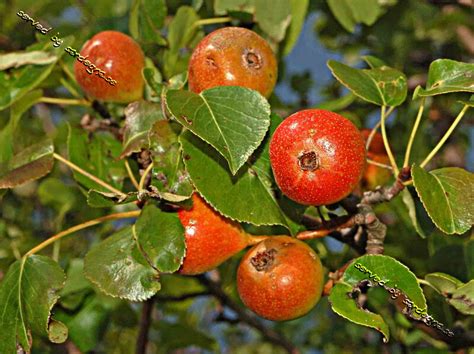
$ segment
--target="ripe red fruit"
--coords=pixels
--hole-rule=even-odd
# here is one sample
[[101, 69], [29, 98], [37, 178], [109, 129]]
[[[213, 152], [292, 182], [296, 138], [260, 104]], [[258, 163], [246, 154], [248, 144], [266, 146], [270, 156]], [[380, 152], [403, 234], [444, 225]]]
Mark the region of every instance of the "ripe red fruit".
[[323, 269], [319, 258], [312, 248], [297, 239], [286, 236], [270, 237], [251, 248], [242, 259], [237, 272], [237, 287], [240, 296], [245, 305], [260, 316], [270, 320], [278, 321], [289, 320], [302, 316], [311, 310], [320, 299], [323, 286]]
[[309, 205], [323, 205], [335, 203], [348, 195], [357, 185], [362, 175], [366, 159], [365, 147], [363, 138], [356, 126], [347, 119], [333, 112], [316, 109], [309, 109], [295, 113], [284, 120], [278, 127], [272, 137], [270, 144], [270, 159], [276, 181], [281, 191], [291, 199], [299, 203]]
[[224, 217], [217, 212], [209, 205], [196, 193], [192, 197], [193, 203], [193, 207], [189, 210], [182, 209], [178, 211], [178, 215], [181, 222], [185, 229], [186, 255], [179, 273], [187, 275], [191, 275], [203, 273], [216, 267], [246, 247], [250, 241], [250, 235], [246, 234], [239, 224]]
[[[141, 99], [143, 90], [144, 82], [141, 71], [144, 67], [144, 55], [139, 45], [130, 37], [120, 32], [112, 31], [104, 31], [95, 35], [85, 43], [74, 65], [75, 76], [77, 81], [87, 95], [100, 100], [125, 103]], [[117, 81], [115, 85], [110, 84], [113, 80]], [[110, 76], [111, 79], [107, 81]]]
[[264, 97], [269, 97], [273, 90], [277, 79], [277, 63], [272, 50], [267, 42], [257, 34], [244, 28], [234, 27], [225, 27], [209, 34], [198, 44], [191, 57], [188, 70], [188, 82], [190, 90], [197, 93], [216, 86], [242, 86], [259, 91]]
[[[370, 190], [387, 183], [391, 179], [392, 175], [389, 169], [376, 166], [372, 164], [367, 164], [367, 165], [362, 178], [361, 183], [363, 189]], [[390, 161], [385, 149], [382, 135], [377, 132], [374, 136], [372, 140], [367, 153], [367, 157], [372, 160], [381, 163], [390, 165]], [[361, 133], [366, 141], [371, 133], [371, 129], [362, 129]]]

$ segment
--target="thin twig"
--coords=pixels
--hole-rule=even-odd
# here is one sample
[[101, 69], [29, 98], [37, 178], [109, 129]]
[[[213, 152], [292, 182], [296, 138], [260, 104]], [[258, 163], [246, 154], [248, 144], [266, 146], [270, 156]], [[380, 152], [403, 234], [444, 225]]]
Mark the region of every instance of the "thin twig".
[[386, 114], [386, 107], [385, 105], [381, 107], [381, 129], [384, 145], [391, 164], [394, 175], [396, 176], [399, 174], [399, 170], [397, 165], [388, 140], [386, 129], [386, 125], [385, 123], [387, 115]]
[[368, 158], [366, 160], [368, 164], [371, 164], [376, 166], [379, 167], [387, 169], [392, 170], [392, 167], [386, 164], [375, 161]]
[[129, 161], [125, 159], [125, 166], [129, 177], [132, 183], [137, 190], [137, 191], [140, 190], [138, 182], [135, 177], [128, 162]]
[[148, 338], [149, 330], [151, 323], [151, 319], [153, 311], [155, 300], [154, 296], [144, 302], [143, 302], [141, 315], [139, 325], [139, 331], [136, 344], [136, 354], [146, 354], [146, 350], [148, 342]]
[[405, 156], [403, 167], [409, 166], [410, 156], [411, 151], [415, 136], [422, 118], [424, 108], [425, 98], [422, 98], [420, 104], [420, 105], [416, 119], [410, 135], [410, 137], [407, 146]]
[[90, 106], [91, 104], [89, 101], [81, 99], [73, 99], [61, 98], [45, 97], [41, 97], [38, 102], [49, 103], [49, 104], [68, 105], [69, 105]]
[[142, 175], [139, 183], [138, 190], [140, 191], [144, 189], [145, 183], [148, 175], [152, 169], [153, 167], [153, 163], [150, 163], [145, 170]]
[[84, 170], [70, 161], [59, 155], [55, 153], [53, 153], [53, 157], [59, 161], [60, 161], [68, 166], [72, 169], [78, 172], [87, 177], [96, 183], [107, 189], [112, 192], [119, 195], [123, 198], [127, 196], [124, 193], [110, 185], [105, 182], [99, 178], [95, 176]]

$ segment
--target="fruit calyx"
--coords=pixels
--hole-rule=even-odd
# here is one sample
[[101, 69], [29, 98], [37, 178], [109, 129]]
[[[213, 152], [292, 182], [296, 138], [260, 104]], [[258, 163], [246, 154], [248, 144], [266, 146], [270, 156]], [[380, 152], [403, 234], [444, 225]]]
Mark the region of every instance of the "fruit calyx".
[[272, 248], [262, 252], [258, 252], [255, 256], [251, 258], [250, 262], [255, 269], [255, 270], [260, 271], [267, 271], [273, 264], [275, 259], [275, 255], [279, 252], [276, 249]]
[[298, 164], [301, 169], [305, 171], [314, 171], [318, 169], [320, 167], [320, 163], [318, 154], [314, 151], [303, 151], [298, 157]]
[[252, 51], [248, 50], [244, 53], [244, 61], [246, 65], [250, 68], [256, 69], [260, 69], [262, 66], [262, 60], [260, 56], [256, 53]]

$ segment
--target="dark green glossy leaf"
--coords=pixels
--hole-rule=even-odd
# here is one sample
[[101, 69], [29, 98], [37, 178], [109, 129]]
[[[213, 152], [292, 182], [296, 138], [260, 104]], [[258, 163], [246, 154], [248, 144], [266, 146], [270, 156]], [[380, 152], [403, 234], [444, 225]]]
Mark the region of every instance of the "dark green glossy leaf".
[[139, 245], [160, 272], [166, 272], [171, 273], [177, 271], [181, 265], [185, 254], [185, 248], [184, 229], [176, 213], [165, 213], [153, 205], [147, 205], [143, 210], [134, 227], [135, 235]]
[[[68, 146], [69, 160], [83, 169], [113, 186], [118, 189], [121, 188], [123, 180], [127, 175], [123, 161], [118, 160], [122, 150], [121, 144], [109, 132], [96, 132], [93, 136], [89, 136], [87, 133], [70, 127], [68, 139]], [[73, 175], [76, 181], [89, 189], [94, 189], [104, 192], [109, 192], [108, 190], [78, 172], [73, 171]]]
[[149, 132], [149, 144], [152, 155], [153, 166], [152, 175], [153, 177], [151, 183], [154, 186], [164, 199], [171, 201], [177, 201], [176, 198], [183, 200], [188, 198], [192, 195], [193, 189], [189, 176], [186, 170], [181, 156], [182, 154], [180, 145], [178, 141], [178, 134], [180, 128], [177, 123], [166, 121], [157, 121]]
[[164, 119], [160, 105], [144, 101], [139, 101], [131, 103], [127, 106], [124, 112], [125, 114], [125, 126], [123, 136], [123, 149], [120, 157], [123, 158], [134, 152], [138, 152], [143, 148], [148, 147], [148, 132], [156, 121]]
[[284, 43], [282, 52], [284, 56], [288, 55], [292, 50], [298, 39], [304, 24], [309, 4], [309, 0], [290, 0], [291, 12], [291, 20]]
[[425, 276], [425, 280], [430, 283], [432, 287], [436, 289], [437, 291], [445, 296], [452, 293], [459, 287], [463, 285], [461, 281], [451, 275], [439, 272], [434, 273], [430, 273]]
[[469, 282], [459, 287], [452, 293], [452, 297], [448, 300], [450, 304], [462, 313], [470, 315], [474, 315], [474, 280], [470, 280]]
[[277, 42], [282, 41], [285, 36], [286, 31], [291, 19], [291, 3], [287, 0], [255, 0], [255, 20], [259, 25], [261, 29]]
[[[352, 322], [367, 326], [376, 329], [382, 333], [388, 342], [389, 336], [389, 330], [387, 325], [381, 316], [359, 308], [353, 299], [349, 297], [349, 293], [362, 281], [369, 280], [377, 286], [378, 282], [382, 282], [385, 289], [398, 289], [421, 310], [426, 311], [426, 300], [414, 274], [403, 264], [391, 257], [382, 255], [366, 255], [355, 259], [347, 268], [341, 280], [333, 289], [329, 299], [334, 311]], [[360, 270], [354, 266], [357, 264], [366, 268], [366, 270]]]
[[469, 230], [474, 222], [474, 174], [460, 168], [453, 167], [440, 169], [428, 172], [414, 163], [412, 170], [413, 183], [420, 198], [428, 214], [437, 227], [444, 232], [448, 234], [461, 234]]
[[167, 91], [167, 104], [170, 111], [177, 120], [184, 126], [217, 149], [226, 159], [233, 174], [236, 174], [239, 169], [260, 144], [264, 137], [270, 123], [270, 106], [263, 96], [256, 91], [241, 87], [233, 86], [224, 86], [210, 89], [197, 94], [187, 91]]
[[407, 94], [407, 81], [404, 74], [394, 69], [385, 66], [373, 69], [358, 69], [352, 68], [346, 65], [330, 59], [327, 64], [336, 79], [349, 89], [356, 95], [364, 100], [378, 105], [397, 106], [404, 102]]
[[138, 192], [133, 192], [126, 194], [123, 196], [112, 193], [103, 192], [91, 189], [87, 194], [87, 202], [89, 206], [96, 208], [102, 208], [111, 207], [115, 205], [132, 203], [138, 200]]
[[39, 85], [43, 80], [47, 78], [53, 69], [55, 64], [61, 57], [64, 53], [64, 49], [72, 43], [74, 37], [67, 37], [63, 39], [63, 44], [56, 48], [53, 46], [51, 41], [36, 44], [29, 48], [29, 51], [45, 51], [56, 57], [55, 61], [45, 65], [26, 65], [21, 68], [16, 70], [10, 74], [5, 71], [0, 71], [0, 110], [2, 110], [9, 106]]
[[[185, 164], [195, 187], [212, 206], [224, 215], [232, 219], [242, 222], [247, 222], [257, 225], [281, 225], [294, 232], [296, 228], [292, 227], [290, 218], [282, 210], [274, 194], [276, 189], [273, 184], [271, 168], [268, 154], [269, 138], [267, 137], [263, 145], [259, 147], [246, 164], [240, 169], [236, 175], [232, 175], [228, 168], [226, 160], [209, 145], [187, 130], [180, 137]], [[278, 116], [272, 114], [272, 125], [269, 132], [274, 131], [281, 120]], [[247, 197], [242, 198], [243, 194]]]
[[129, 22], [129, 29], [132, 36], [133, 37], [138, 40], [145, 43], [156, 43], [163, 46], [166, 43], [161, 35], [160, 30], [163, 27], [164, 21], [167, 15], [167, 9], [165, 0], [135, 0], [131, 10]]
[[0, 71], [11, 68], [17, 68], [21, 66], [29, 64], [40, 65], [46, 65], [57, 61], [57, 56], [50, 52], [38, 51], [32, 51], [30, 52], [12, 52], [5, 54], [0, 55]]
[[11, 265], [0, 285], [0, 311], [2, 315], [0, 319], [0, 352], [6, 354], [17, 353], [17, 344], [23, 348], [26, 352], [30, 352], [31, 342], [31, 333], [48, 337], [56, 342], [64, 341], [67, 336], [67, 330], [64, 325], [57, 321], [52, 322], [50, 311], [59, 298], [59, 292], [64, 285], [65, 275], [59, 265], [48, 257], [34, 255], [17, 261]]
[[420, 96], [422, 97], [431, 96], [453, 92], [469, 92], [474, 93], [474, 63], [465, 63], [447, 59], [438, 59], [431, 63], [428, 74], [428, 78], [425, 89], [417, 87], [414, 93], [414, 98]]
[[234, 11], [241, 11], [253, 13], [255, 9], [255, 5], [254, 4], [255, 0], [214, 0], [214, 11], [216, 15], [223, 15], [229, 12]]
[[147, 261], [139, 249], [135, 238], [132, 231], [132, 227], [128, 226], [104, 240], [97, 245], [88, 252], [84, 260], [84, 274], [94, 285], [106, 294], [115, 297], [132, 301], [142, 301], [147, 299], [154, 295], [161, 287], [159, 281], [159, 274]]
[[0, 176], [0, 188], [11, 188], [42, 177], [50, 172], [53, 166], [53, 159], [54, 147], [52, 142], [50, 139], [46, 139], [27, 148], [13, 156], [9, 162], [7, 169]]

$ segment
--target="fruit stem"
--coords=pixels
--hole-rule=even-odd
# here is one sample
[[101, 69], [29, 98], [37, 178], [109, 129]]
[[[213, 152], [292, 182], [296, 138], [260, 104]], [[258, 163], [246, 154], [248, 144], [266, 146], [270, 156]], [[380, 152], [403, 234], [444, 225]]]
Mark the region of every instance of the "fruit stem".
[[420, 105], [416, 119], [413, 127], [411, 133], [407, 146], [403, 167], [405, 167], [409, 166], [410, 155], [415, 136], [422, 118], [424, 108], [425, 98], [422, 98], [420, 104]]
[[220, 17], [216, 18], [202, 19], [195, 22], [194, 25], [196, 27], [206, 25], [222, 23], [230, 22], [233, 19], [230, 17]]
[[387, 169], [392, 170], [392, 167], [386, 164], [381, 163], [367, 158], [367, 163], [370, 164], [383, 168]]
[[125, 160], [125, 166], [129, 177], [132, 183], [138, 192], [139, 188], [139, 185], [134, 175], [128, 162], [128, 160]]
[[386, 107], [384, 104], [381, 108], [381, 129], [384, 145], [391, 164], [393, 173], [394, 173], [395, 177], [397, 177], [399, 173], [399, 170], [392, 152], [388, 139], [386, 129], [385, 121], [387, 116], [386, 113]]
[[148, 174], [149, 174], [153, 167], [153, 163], [150, 163], [143, 173], [140, 180], [138, 187], [139, 192], [140, 191], [144, 189], [145, 181]]
[[[371, 144], [374, 137], [381, 125], [381, 121], [380, 119], [371, 131], [367, 139], [366, 146], [366, 150], [369, 151], [370, 147]], [[386, 115], [387, 119], [393, 111], [395, 107], [393, 106], [389, 108]]]
[[25, 258], [34, 254], [43, 249], [49, 245], [62, 238], [77, 231], [99, 224], [105, 221], [135, 217], [138, 217], [141, 211], [137, 210], [138, 211], [133, 211], [117, 213], [108, 215], [91, 220], [85, 222], [74, 226], [58, 233], [49, 238], [30, 250], [25, 254]]
[[466, 112], [469, 108], [469, 105], [465, 104], [463, 108], [445, 134], [438, 143], [420, 165], [420, 167], [424, 168], [435, 155], [441, 148], [452, 133], [456, 127], [463, 117]]
[[125, 197], [126, 195], [124, 193], [108, 184], [99, 178], [95, 176], [84, 170], [70, 161], [55, 153], [52, 154], [54, 158], [70, 167], [72, 169], [78, 172], [87, 177], [98, 184], [112, 192], [121, 196], [121, 197]]
[[45, 97], [41, 97], [38, 102], [54, 104], [63, 105], [72, 105], [87, 106], [91, 106], [91, 104], [89, 101], [81, 99], [71, 99], [61, 98]]

